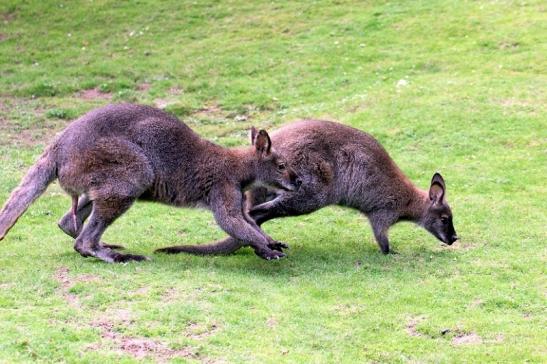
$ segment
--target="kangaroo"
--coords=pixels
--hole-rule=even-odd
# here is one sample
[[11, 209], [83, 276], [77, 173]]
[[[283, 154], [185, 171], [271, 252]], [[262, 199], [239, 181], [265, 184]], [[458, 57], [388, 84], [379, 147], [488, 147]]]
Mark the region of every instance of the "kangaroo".
[[276, 242], [264, 233], [243, 210], [244, 191], [255, 185], [266, 186], [288, 191], [296, 190], [301, 182], [284, 157], [274, 150], [267, 131], [252, 129], [252, 147], [228, 149], [202, 139], [186, 125], [173, 116], [153, 107], [120, 103], [93, 110], [70, 124], [45, 151], [12, 193], [0, 212], [0, 241], [4, 238], [8, 231], [36, 198], [43, 193], [48, 185], [57, 178], [61, 187], [72, 197], [72, 206], [68, 214], [59, 221], [60, 228], [75, 239], [74, 249], [84, 257], [92, 256], [107, 262], [141, 261], [148, 258], [139, 255], [123, 254], [114, 249], [122, 247], [100, 243], [104, 231], [138, 199], [153, 201], [175, 206], [205, 207], [211, 209], [219, 226], [235, 239], [253, 247], [257, 255], [265, 259], [276, 259], [284, 256]]
[[[378, 141], [365, 132], [335, 122], [315, 120], [303, 120], [285, 126], [271, 134], [272, 141], [288, 160], [302, 180], [302, 187], [297, 191], [283, 191], [279, 193], [263, 187], [253, 189], [247, 193], [247, 203], [250, 215], [256, 222], [258, 226], [267, 221], [278, 217], [295, 216], [310, 213], [328, 205], [336, 205], [347, 206], [358, 210], [368, 217], [376, 240], [382, 252], [387, 255], [390, 251], [388, 229], [398, 221], [412, 221], [423, 227], [441, 241], [449, 245], [453, 244], [458, 238], [454, 229], [451, 210], [445, 198], [446, 187], [442, 176], [438, 173], [434, 174], [428, 191], [422, 190], [414, 186], [398, 167]], [[173, 246], [160, 250], [167, 253], [218, 254], [230, 254], [246, 244], [231, 237], [219, 242], [202, 245]], [[274, 248], [281, 249], [288, 247], [278, 241]]]

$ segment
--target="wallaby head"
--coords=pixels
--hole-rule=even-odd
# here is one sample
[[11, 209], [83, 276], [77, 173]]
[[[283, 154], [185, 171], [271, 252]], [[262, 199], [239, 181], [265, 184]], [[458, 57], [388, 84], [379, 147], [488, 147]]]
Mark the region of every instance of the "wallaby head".
[[450, 207], [446, 201], [445, 196], [446, 186], [443, 178], [439, 173], [435, 173], [431, 181], [429, 192], [429, 204], [424, 213], [421, 223], [425, 229], [426, 229], [441, 241], [449, 245], [453, 244], [458, 238], [453, 225], [453, 219]]
[[257, 159], [257, 174], [256, 179], [258, 183], [285, 190], [293, 191], [299, 188], [301, 184], [301, 180], [292, 169], [284, 157], [273, 149], [271, 140], [267, 132], [264, 130], [257, 131], [253, 126], [250, 134], [252, 146], [254, 146]]

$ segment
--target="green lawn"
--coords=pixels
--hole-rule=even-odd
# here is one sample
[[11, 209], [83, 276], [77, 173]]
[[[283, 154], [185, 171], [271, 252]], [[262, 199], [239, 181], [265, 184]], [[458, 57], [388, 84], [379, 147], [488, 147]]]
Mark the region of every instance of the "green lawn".
[[272, 128], [305, 117], [336, 119], [375, 135], [414, 182], [425, 188], [435, 170], [443, 173], [460, 241], [451, 247], [441, 246], [433, 236], [407, 223], [392, 228], [391, 242], [398, 255], [382, 256], [365, 219], [353, 210], [330, 207], [307, 216], [272, 221], [263, 226], [270, 235], [291, 245], [287, 258], [276, 262], [263, 261], [247, 249], [227, 257], [164, 256], [151, 253], [157, 248], [182, 243], [201, 243], [224, 237], [209, 212], [138, 203], [108, 230], [104, 240], [152, 257], [151, 262], [111, 265], [77, 255], [70, 240], [55, 224], [71, 203], [56, 183], [32, 206], [0, 244], [0, 362], [135, 362], [139, 360], [212, 363], [503, 362], [547, 362], [546, 300], [547, 152], [547, 8], [543, 1], [334, 1], [330, 2], [214, 1], [0, 1], [0, 204], [8, 195], [54, 134], [79, 115], [105, 103], [127, 101], [158, 105], [176, 114], [205, 137], [227, 146], [244, 144], [250, 125]]

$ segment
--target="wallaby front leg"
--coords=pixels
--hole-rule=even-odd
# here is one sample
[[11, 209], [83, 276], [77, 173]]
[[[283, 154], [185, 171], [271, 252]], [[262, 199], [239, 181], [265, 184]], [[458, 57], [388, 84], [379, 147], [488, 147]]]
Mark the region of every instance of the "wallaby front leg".
[[274, 240], [274, 239], [265, 233], [263, 231], [260, 227], [260, 225], [251, 217], [247, 211], [247, 205], [246, 207], [244, 203], [242, 210], [242, 213], [248, 223], [260, 233], [265, 235], [264, 236], [268, 239], [268, 248], [282, 252], [283, 252], [283, 249], [288, 249], [289, 247], [288, 245], [282, 242]]
[[256, 222], [256, 224], [260, 226], [265, 222], [272, 219], [279, 217], [288, 216], [287, 210], [285, 205], [285, 201], [290, 201], [290, 198], [282, 194], [274, 199], [254, 206], [250, 209], [249, 214], [252, 220]]
[[269, 201], [253, 206], [250, 210], [253, 214], [263, 214], [271, 210], [273, 210], [278, 206], [280, 202], [282, 202], [283, 197], [277, 197], [273, 200]]
[[280, 258], [286, 256], [281, 252], [272, 249], [268, 246], [273, 239], [269, 238], [255, 223], [250, 223], [243, 214], [243, 196], [240, 191], [232, 188], [226, 188], [212, 195], [212, 208], [216, 221], [222, 229], [235, 239], [243, 241], [250, 245], [255, 251], [257, 255], [267, 260]]
[[383, 254], [387, 254], [390, 252], [389, 241], [386, 230], [382, 231], [382, 230], [373, 229], [374, 231], [375, 238]]
[[389, 227], [393, 225], [396, 221], [396, 217], [392, 214], [381, 211], [378, 212], [367, 216], [368, 217], [374, 232], [375, 238], [383, 254], [387, 254], [390, 253], [390, 249], [388, 235], [388, 231]]
[[388, 235], [388, 229], [385, 225], [373, 220], [371, 222], [375, 238], [383, 254], [388, 254], [390, 251]]
[[[271, 237], [268, 235], [264, 233], [264, 234], [268, 241], [268, 247], [271, 249], [278, 251], [283, 252], [283, 249], [288, 249], [289, 247], [288, 245], [282, 242], [275, 240]], [[250, 217], [248, 215], [244, 215], [248, 223], [260, 233], [263, 232], [259, 225]]]

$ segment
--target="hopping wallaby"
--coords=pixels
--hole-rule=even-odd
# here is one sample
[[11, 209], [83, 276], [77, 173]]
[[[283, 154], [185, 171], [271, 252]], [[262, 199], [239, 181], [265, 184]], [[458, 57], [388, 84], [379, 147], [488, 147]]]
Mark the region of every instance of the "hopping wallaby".
[[[280, 193], [260, 187], [249, 191], [246, 196], [250, 215], [259, 226], [266, 221], [277, 217], [294, 216], [310, 213], [328, 205], [339, 205], [355, 208], [367, 216], [371, 224], [376, 240], [384, 254], [390, 253], [388, 229], [398, 221], [412, 221], [423, 227], [444, 243], [450, 245], [458, 239], [452, 221], [452, 212], [445, 198], [445, 182], [440, 174], [434, 173], [428, 192], [414, 186], [398, 167], [378, 141], [365, 132], [335, 122], [315, 120], [303, 120], [285, 126], [271, 134], [272, 141], [293, 167], [302, 180], [302, 187], [297, 191], [284, 191]], [[175, 246], [162, 249], [163, 252], [174, 253], [183, 252], [197, 254], [229, 254], [246, 244], [231, 237], [219, 242], [202, 245]], [[274, 247], [281, 250], [287, 246], [278, 242]]]
[[[282, 155], [273, 150], [271, 141], [266, 131], [252, 130], [252, 147], [228, 149], [214, 144], [201, 138], [186, 125], [173, 116], [153, 107], [128, 104], [108, 106], [91, 111], [69, 125], [45, 151], [11, 195], [0, 212], [0, 241], [35, 199], [44, 192], [47, 186], [57, 177], [61, 186], [72, 198], [72, 209], [58, 224], [64, 232], [75, 238], [74, 249], [84, 257], [92, 256], [107, 262], [122, 262], [132, 260], [145, 260], [144, 256], [118, 253], [113, 247], [100, 242], [103, 232], [138, 199], [155, 201], [176, 206], [202, 206], [211, 209], [220, 227], [235, 239], [253, 247], [256, 254], [265, 259], [276, 259], [284, 256], [274, 240], [267, 236], [244, 211], [244, 191], [256, 184], [289, 191], [296, 190], [301, 182]], [[89, 221], [83, 225], [89, 215]]]

